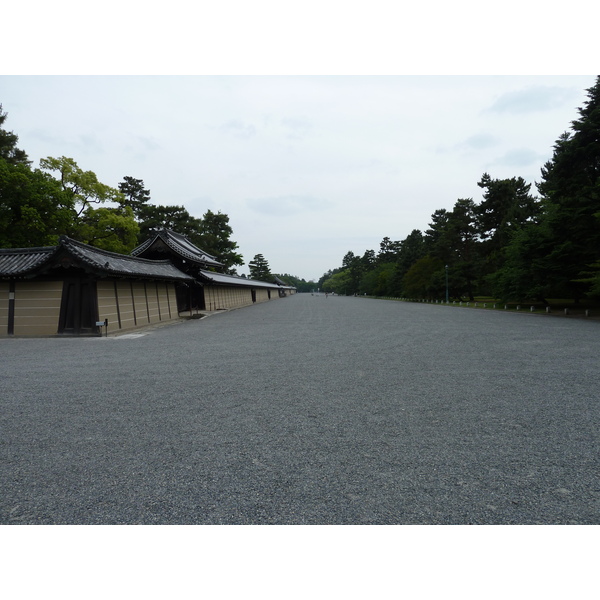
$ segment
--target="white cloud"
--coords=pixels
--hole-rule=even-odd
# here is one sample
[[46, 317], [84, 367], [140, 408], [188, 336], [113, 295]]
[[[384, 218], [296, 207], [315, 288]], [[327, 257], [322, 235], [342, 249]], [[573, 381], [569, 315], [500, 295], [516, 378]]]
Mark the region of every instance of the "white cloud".
[[251, 124], [247, 124], [238, 119], [233, 119], [221, 125], [219, 129], [224, 132], [230, 133], [235, 137], [243, 139], [248, 139], [256, 135], [256, 127]]
[[550, 86], [532, 86], [524, 89], [508, 92], [500, 95], [488, 109], [490, 112], [521, 114], [552, 110], [576, 102], [580, 94], [580, 90], [568, 87]]
[[471, 136], [465, 140], [462, 146], [469, 149], [478, 150], [486, 149], [491, 148], [498, 145], [500, 141], [499, 138], [490, 134], [482, 133]]
[[311, 123], [307, 119], [300, 117], [289, 117], [282, 119], [281, 122], [287, 132], [287, 138], [295, 140], [301, 140], [309, 133], [312, 127]]
[[503, 165], [515, 167], [527, 167], [531, 165], [542, 165], [545, 160], [545, 155], [539, 153], [533, 150], [525, 148], [511, 149], [502, 156], [497, 158], [492, 164]]

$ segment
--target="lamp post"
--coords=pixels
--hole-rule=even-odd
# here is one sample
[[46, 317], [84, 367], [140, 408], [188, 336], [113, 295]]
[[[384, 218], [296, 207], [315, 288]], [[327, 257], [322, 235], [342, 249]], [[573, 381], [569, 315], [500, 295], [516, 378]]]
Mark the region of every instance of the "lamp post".
[[445, 265], [446, 286], [446, 304], [450, 303], [449, 302], [449, 298], [448, 281], [448, 265]]

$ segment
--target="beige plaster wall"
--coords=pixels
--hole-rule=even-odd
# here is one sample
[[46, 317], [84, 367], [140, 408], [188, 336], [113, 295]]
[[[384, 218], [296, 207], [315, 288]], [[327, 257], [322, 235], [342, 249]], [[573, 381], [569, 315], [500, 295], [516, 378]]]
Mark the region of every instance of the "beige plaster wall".
[[154, 323], [171, 320], [178, 318], [177, 305], [175, 287], [173, 283], [159, 282], [140, 282], [116, 281], [116, 293], [114, 281], [99, 281], [97, 285], [98, 295], [99, 321], [104, 321], [107, 317], [109, 321], [109, 333], [118, 330], [127, 330]]
[[[15, 285], [14, 326], [14, 335], [30, 336], [53, 335], [57, 333], [59, 321], [63, 281], [17, 281]], [[6, 326], [3, 330], [3, 335], [7, 334]]]
[[7, 335], [8, 325], [8, 318], [9, 296], [9, 282], [0, 282], [0, 336]]

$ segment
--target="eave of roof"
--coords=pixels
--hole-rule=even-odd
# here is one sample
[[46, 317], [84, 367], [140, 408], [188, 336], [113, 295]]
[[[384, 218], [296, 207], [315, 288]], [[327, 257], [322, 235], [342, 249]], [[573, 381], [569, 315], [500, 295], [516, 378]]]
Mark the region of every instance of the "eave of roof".
[[193, 280], [193, 278], [179, 270], [168, 260], [152, 260], [125, 255], [99, 249], [67, 238], [61, 240], [65, 248], [89, 266], [104, 273], [113, 275], [181, 280]]
[[202, 279], [211, 283], [222, 285], [241, 286], [253, 288], [286, 289], [296, 289], [289, 286], [282, 286], [275, 283], [272, 283], [249, 279], [237, 276], [213, 272], [204, 270], [200, 270], [200, 275]]
[[57, 248], [52, 246], [50, 247], [22, 248], [4, 248], [0, 249], [0, 277], [5, 277], [22, 276], [39, 268], [52, 257]]

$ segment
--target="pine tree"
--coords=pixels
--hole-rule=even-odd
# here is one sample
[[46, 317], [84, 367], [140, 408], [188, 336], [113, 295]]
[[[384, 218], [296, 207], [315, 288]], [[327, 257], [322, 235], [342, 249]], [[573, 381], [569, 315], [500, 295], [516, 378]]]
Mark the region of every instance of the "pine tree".
[[18, 140], [18, 136], [12, 132], [5, 131], [2, 127], [8, 115], [8, 113], [3, 112], [2, 104], [0, 102], [0, 158], [6, 160], [7, 163], [13, 165], [22, 164], [29, 165], [31, 164], [25, 151], [21, 150], [16, 147]]
[[262, 254], [257, 254], [248, 264], [251, 279], [255, 279], [261, 281], [268, 281], [272, 280], [272, 276], [270, 270], [268, 262]]
[[547, 255], [536, 257], [543, 262], [547, 286], [555, 293], [579, 300], [589, 289], [589, 282], [581, 281], [589, 272], [592, 265], [600, 260], [600, 221], [596, 216], [600, 211], [600, 76], [594, 86], [587, 90], [588, 98], [583, 107], [578, 109], [580, 118], [572, 122], [572, 131], [564, 133], [556, 142], [552, 159], [542, 168], [542, 181], [538, 185], [544, 209], [542, 223], [548, 236], [541, 248], [547, 250]]

